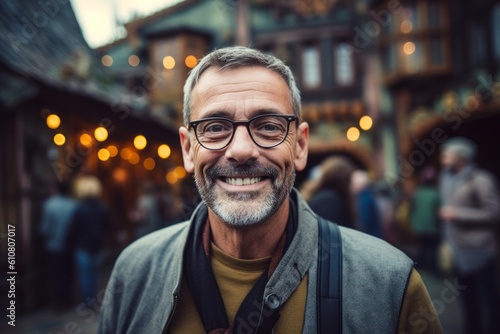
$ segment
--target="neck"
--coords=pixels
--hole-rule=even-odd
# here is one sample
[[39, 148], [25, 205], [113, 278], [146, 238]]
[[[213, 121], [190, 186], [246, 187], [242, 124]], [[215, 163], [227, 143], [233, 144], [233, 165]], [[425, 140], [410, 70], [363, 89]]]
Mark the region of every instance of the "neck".
[[209, 209], [208, 215], [212, 236], [212, 240], [216, 246], [222, 250], [226, 254], [239, 259], [257, 259], [273, 255], [274, 252], [286, 228], [290, 206], [287, 198], [277, 212], [265, 221], [251, 226], [239, 227], [230, 226], [221, 220]]

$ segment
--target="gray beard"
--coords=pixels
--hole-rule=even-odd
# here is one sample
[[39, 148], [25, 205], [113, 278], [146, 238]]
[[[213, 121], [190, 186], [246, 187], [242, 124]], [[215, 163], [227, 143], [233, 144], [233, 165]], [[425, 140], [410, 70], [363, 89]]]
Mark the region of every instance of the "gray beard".
[[[213, 166], [206, 170], [204, 179], [195, 171], [194, 178], [200, 195], [207, 205], [223, 222], [232, 227], [245, 227], [255, 225], [265, 221], [278, 211], [292, 190], [296, 174], [294, 169], [291, 164], [287, 165], [285, 170], [285, 174], [281, 180], [279, 177], [279, 171], [273, 168], [267, 167], [260, 167], [253, 164], [233, 167], [223, 167]], [[225, 175], [233, 175], [236, 173], [240, 175], [266, 175], [271, 181], [271, 192], [264, 194], [260, 192], [228, 193], [217, 187], [216, 182], [219, 177]]]

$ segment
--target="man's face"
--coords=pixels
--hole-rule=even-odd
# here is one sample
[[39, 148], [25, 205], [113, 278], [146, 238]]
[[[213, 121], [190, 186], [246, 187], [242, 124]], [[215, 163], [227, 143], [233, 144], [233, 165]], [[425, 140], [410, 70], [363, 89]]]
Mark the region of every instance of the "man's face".
[[[245, 126], [236, 127], [232, 140], [228, 146], [220, 150], [207, 150], [198, 143], [193, 131], [183, 127], [179, 130], [186, 171], [194, 174], [196, 183], [202, 197], [212, 211], [223, 221], [231, 226], [247, 226], [263, 222], [272, 216], [283, 204], [293, 186], [296, 171], [302, 170], [305, 166], [307, 158], [308, 125], [304, 122], [297, 128], [296, 122], [292, 122], [289, 127], [290, 131], [284, 142], [273, 148], [262, 149], [253, 142]], [[192, 93], [191, 121], [209, 117], [223, 117], [237, 121], [248, 120], [256, 116], [268, 113], [290, 115], [294, 115], [288, 86], [279, 74], [263, 67], [245, 67], [241, 68], [221, 71], [216, 68], [210, 68], [203, 73]]]
[[459, 157], [456, 153], [451, 150], [446, 150], [441, 153], [440, 158], [441, 164], [444, 169], [452, 171], [455, 171], [458, 166], [459, 162]]

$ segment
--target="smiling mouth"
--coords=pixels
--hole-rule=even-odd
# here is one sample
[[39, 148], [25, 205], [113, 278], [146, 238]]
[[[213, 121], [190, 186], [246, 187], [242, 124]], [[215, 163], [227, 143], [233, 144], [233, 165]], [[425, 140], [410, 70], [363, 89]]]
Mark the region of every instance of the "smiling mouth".
[[252, 185], [257, 183], [265, 179], [265, 177], [238, 178], [228, 177], [222, 177], [221, 180], [228, 184], [237, 186]]

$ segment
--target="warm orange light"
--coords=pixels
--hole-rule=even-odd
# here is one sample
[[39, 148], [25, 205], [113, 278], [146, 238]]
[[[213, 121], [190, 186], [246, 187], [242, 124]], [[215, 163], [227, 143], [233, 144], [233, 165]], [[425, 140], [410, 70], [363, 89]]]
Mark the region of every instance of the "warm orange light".
[[412, 42], [406, 42], [403, 46], [403, 52], [408, 55], [410, 55], [414, 53], [416, 49], [416, 47], [414, 43]]
[[409, 20], [405, 20], [401, 23], [400, 27], [400, 31], [405, 34], [411, 32], [413, 29], [413, 25], [411, 21]]
[[110, 156], [110, 157], [114, 157], [118, 154], [118, 150], [116, 146], [114, 145], [109, 145], [107, 148], [108, 152], [109, 150]]
[[147, 144], [147, 142], [146, 138], [142, 135], [137, 135], [134, 139], [133, 144], [134, 142], [134, 146], [137, 150], [141, 150], [145, 148]]
[[80, 139], [79, 139], [81, 144], [86, 147], [90, 147], [92, 145], [93, 141], [92, 137], [87, 133], [83, 133], [80, 137]]
[[113, 177], [115, 180], [116, 181], [120, 183], [126, 181], [127, 177], [127, 173], [125, 169], [121, 168], [116, 168], [113, 172]]
[[110, 153], [107, 149], [103, 148], [101, 148], [98, 152], [98, 156], [99, 160], [103, 161], [107, 161], [110, 157]]
[[113, 63], [113, 59], [112, 57], [108, 55], [104, 55], [101, 59], [102, 64], [107, 67], [110, 67]]
[[131, 152], [130, 156], [128, 160], [130, 164], [135, 165], [139, 163], [140, 162], [140, 158], [138, 154], [135, 152]]
[[154, 169], [156, 164], [154, 159], [150, 158], [146, 158], [143, 163], [145, 169], [148, 170], [152, 170]]
[[178, 181], [178, 177], [176, 175], [172, 170], [171, 172], [167, 173], [166, 177], [166, 181], [170, 184], [174, 184]]
[[66, 142], [66, 139], [64, 135], [60, 133], [58, 133], [54, 135], [53, 140], [56, 145], [61, 146]]
[[94, 131], [94, 136], [97, 141], [101, 142], [105, 141], [108, 137], [108, 133], [107, 129], [101, 126], [99, 127], [97, 127]]
[[360, 132], [358, 128], [354, 127], [350, 127], [352, 128], [349, 128], [346, 135], [348, 140], [353, 142], [358, 140], [360, 136]]
[[120, 154], [121, 158], [125, 160], [129, 160], [132, 153], [132, 151], [128, 148], [123, 148], [120, 152]]
[[186, 175], [186, 170], [181, 166], [177, 166], [173, 171], [175, 175], [176, 175], [178, 179], [181, 179], [185, 177]]
[[51, 129], [57, 129], [60, 125], [60, 118], [58, 115], [54, 114], [51, 114], [47, 116], [46, 121], [47, 126]]
[[373, 124], [373, 121], [371, 117], [369, 116], [362, 116], [359, 122], [360, 128], [366, 131], [372, 128]]
[[167, 159], [171, 154], [171, 148], [166, 144], [161, 144], [158, 148], [158, 156], [163, 159]]
[[128, 62], [129, 64], [134, 67], [138, 66], [140, 64], [140, 60], [138, 56], [136, 55], [131, 55], [130, 57], [129, 55]]
[[194, 68], [196, 66], [198, 61], [197, 60], [193, 55], [188, 55], [185, 59], [185, 65], [189, 68]]
[[163, 64], [164, 68], [170, 70], [174, 68], [175, 66], [175, 59], [171, 56], [167, 56], [163, 58]]

